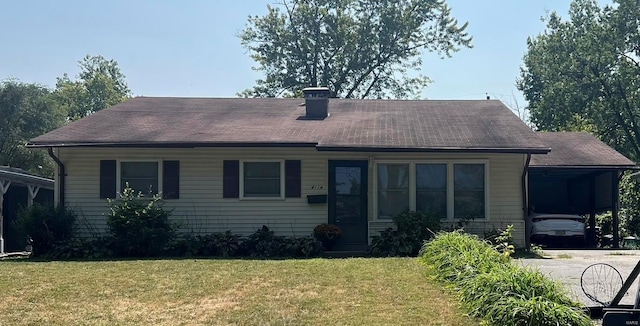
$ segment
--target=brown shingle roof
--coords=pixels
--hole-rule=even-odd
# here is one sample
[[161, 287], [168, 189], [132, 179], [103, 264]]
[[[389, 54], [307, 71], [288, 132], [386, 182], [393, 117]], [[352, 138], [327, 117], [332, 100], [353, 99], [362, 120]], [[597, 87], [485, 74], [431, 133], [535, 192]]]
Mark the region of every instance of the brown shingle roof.
[[534, 168], [551, 167], [603, 167], [616, 168], [635, 167], [635, 163], [587, 132], [538, 132], [537, 135], [544, 143], [549, 145], [552, 149], [550, 153], [545, 155], [532, 155], [530, 166]]
[[499, 100], [377, 100], [329, 99], [330, 117], [320, 121], [298, 119], [305, 114], [304, 99], [176, 98], [137, 97], [89, 116], [31, 140], [29, 146], [186, 146], [193, 145], [204, 146], [259, 145], [284, 146], [288, 145], [315, 146], [320, 149], [430, 151], [435, 150], [482, 150], [504, 152], [526, 152], [545, 153], [549, 148]]

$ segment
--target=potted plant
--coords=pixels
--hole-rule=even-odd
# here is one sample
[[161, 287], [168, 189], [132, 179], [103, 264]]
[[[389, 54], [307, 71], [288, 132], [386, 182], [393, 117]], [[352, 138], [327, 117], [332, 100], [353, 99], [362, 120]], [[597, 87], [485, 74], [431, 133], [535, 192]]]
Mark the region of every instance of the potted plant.
[[337, 226], [332, 224], [324, 223], [316, 226], [313, 231], [313, 234], [316, 239], [321, 242], [324, 249], [327, 250], [331, 250], [335, 244], [342, 234], [342, 230]]

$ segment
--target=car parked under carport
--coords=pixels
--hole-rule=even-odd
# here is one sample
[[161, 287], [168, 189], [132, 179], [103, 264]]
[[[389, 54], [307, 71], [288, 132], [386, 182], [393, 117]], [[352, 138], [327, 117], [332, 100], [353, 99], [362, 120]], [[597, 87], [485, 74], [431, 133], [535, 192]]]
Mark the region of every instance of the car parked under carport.
[[[553, 149], [546, 155], [532, 155], [528, 171], [528, 200], [527, 207], [530, 212], [538, 212], [586, 216], [586, 244], [593, 246], [597, 243], [595, 219], [596, 214], [611, 211], [613, 218], [613, 246], [617, 247], [619, 243], [619, 220], [618, 215], [619, 205], [618, 192], [620, 177], [624, 171], [638, 169], [635, 163], [587, 132], [558, 132], [550, 133], [540, 132], [536, 134]], [[526, 239], [531, 242], [532, 220], [526, 219]]]
[[579, 215], [567, 214], [531, 213], [529, 217], [531, 224], [531, 233], [530, 238], [531, 242], [540, 245], [544, 245], [552, 247], [560, 247], [565, 246], [578, 248], [585, 246], [586, 236], [586, 231], [585, 218]]

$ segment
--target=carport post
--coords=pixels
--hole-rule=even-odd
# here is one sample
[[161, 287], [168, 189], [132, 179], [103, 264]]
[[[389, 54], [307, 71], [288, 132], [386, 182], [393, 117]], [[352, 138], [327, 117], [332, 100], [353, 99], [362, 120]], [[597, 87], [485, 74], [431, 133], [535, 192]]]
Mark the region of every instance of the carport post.
[[4, 248], [3, 227], [4, 223], [3, 210], [4, 199], [4, 195], [8, 190], [11, 183], [11, 181], [7, 180], [0, 180], [0, 254], [4, 254], [5, 253]]
[[620, 172], [617, 170], [611, 172], [612, 180], [612, 213], [613, 235], [613, 245], [612, 243], [613, 248], [619, 248], [619, 214], [618, 216], [619, 210], [619, 176]]
[[589, 231], [587, 235], [587, 242], [588, 246], [592, 246], [597, 247], [596, 222], [596, 218], [595, 195], [595, 178], [592, 174], [589, 179], [589, 218], [588, 223], [589, 227], [588, 229]]

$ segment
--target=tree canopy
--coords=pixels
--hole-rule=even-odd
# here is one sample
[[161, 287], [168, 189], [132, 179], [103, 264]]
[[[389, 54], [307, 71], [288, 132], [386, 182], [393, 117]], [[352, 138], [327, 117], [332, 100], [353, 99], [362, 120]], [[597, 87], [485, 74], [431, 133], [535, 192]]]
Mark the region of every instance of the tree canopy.
[[435, 52], [442, 56], [449, 56], [463, 47], [471, 47], [471, 38], [466, 31], [468, 23], [458, 24], [444, 0], [283, 0], [276, 6], [268, 6], [268, 13], [262, 17], [250, 16], [246, 27], [239, 35], [241, 42], [258, 64], [254, 69], [264, 73], [264, 79], [256, 80], [256, 85], [239, 95], [255, 97], [298, 96], [303, 88], [311, 86], [328, 86], [332, 91], [334, 97], [353, 98], [399, 98], [416, 97], [430, 80], [419, 73], [422, 65], [421, 54], [423, 50]]
[[593, 132], [606, 142], [637, 162], [640, 158], [640, 0], [614, 0], [613, 4], [602, 7], [594, 0], [574, 0], [570, 6], [569, 19], [564, 22], [556, 12], [546, 17], [547, 25], [545, 32], [528, 40], [528, 50], [525, 56], [518, 88], [523, 91], [528, 104], [531, 121], [537, 129], [546, 131], [585, 130]]
[[37, 150], [29, 150], [24, 146], [28, 140], [57, 128], [71, 121], [124, 101], [130, 96], [130, 91], [116, 61], [108, 60], [101, 56], [87, 56], [78, 63], [81, 70], [76, 80], [71, 80], [66, 73], [57, 79], [56, 88], [52, 90], [42, 85], [26, 83], [13, 79], [0, 82], [0, 116], [3, 120], [0, 124], [0, 165], [18, 167], [33, 173], [44, 176], [52, 176], [55, 167], [45, 151]]
[[0, 82], [0, 115], [4, 121], [0, 125], [0, 165], [18, 167], [42, 175], [53, 175], [53, 166], [48, 160], [47, 154], [43, 151], [31, 151], [24, 146], [29, 139], [61, 126], [66, 118], [66, 112], [52, 100], [50, 90], [43, 86], [35, 84], [27, 84], [14, 80]]
[[71, 80], [66, 73], [61, 77], [57, 78], [56, 87], [54, 94], [55, 100], [61, 105], [67, 108], [69, 119], [74, 120], [122, 102], [131, 96], [131, 92], [126, 83], [124, 75], [115, 60], [108, 60], [101, 56], [91, 56], [87, 55], [79, 62], [80, 72], [77, 76], [77, 80]]

